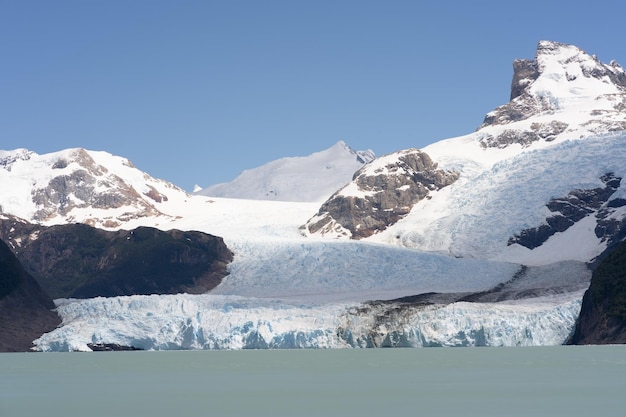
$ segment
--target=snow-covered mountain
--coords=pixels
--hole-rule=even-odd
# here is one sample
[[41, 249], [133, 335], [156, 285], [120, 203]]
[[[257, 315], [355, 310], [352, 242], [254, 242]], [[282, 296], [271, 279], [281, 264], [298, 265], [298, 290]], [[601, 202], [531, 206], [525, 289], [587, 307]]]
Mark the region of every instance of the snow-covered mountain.
[[215, 197], [239, 198], [257, 200], [269, 200], [303, 202], [317, 202], [322, 201], [351, 180], [354, 173], [366, 163], [374, 159], [375, 155], [371, 150], [363, 151], [355, 151], [342, 141], [338, 141], [335, 145], [325, 150], [302, 157], [285, 157], [243, 172], [231, 182], [218, 184], [196, 191], [196, 194]]
[[[617, 63], [604, 64], [574, 46], [541, 41], [535, 59], [515, 61], [510, 102], [490, 112], [475, 133], [441, 141], [420, 150], [402, 150], [376, 159], [364, 165], [349, 183], [324, 202], [296, 202], [235, 199], [168, 193], [154, 186], [176, 204], [156, 205], [164, 215], [130, 216], [112, 227], [154, 226], [163, 229], [197, 230], [221, 236], [234, 254], [227, 278], [209, 294], [135, 296], [81, 300], [57, 300], [63, 326], [35, 341], [40, 350], [89, 350], [89, 344], [111, 343], [148, 349], [308, 347], [523, 345], [563, 343], [573, 331], [583, 293], [592, 277], [587, 263], [625, 236], [626, 190], [622, 184], [626, 169], [626, 88], [624, 71]], [[5, 212], [36, 221], [37, 202], [27, 204], [30, 192], [0, 201]], [[81, 217], [55, 216], [56, 221], [77, 221]], [[3, 153], [4, 166], [12, 165], [11, 157]], [[85, 216], [97, 225], [104, 222]], [[83, 213], [84, 207], [67, 213]]]
[[134, 167], [129, 160], [99, 151], [93, 151], [77, 148], [41, 155], [25, 149], [0, 152], [0, 214], [7, 213], [31, 222], [49, 225], [54, 224], [80, 222], [103, 228], [120, 228], [130, 220], [144, 218], [168, 218], [176, 216], [177, 207], [188, 199], [187, 193], [170, 183], [152, 177]]
[[[626, 133], [626, 72], [616, 63], [604, 64], [575, 46], [543, 41], [538, 44], [536, 59], [515, 61], [510, 102], [489, 113], [477, 131], [466, 136], [440, 141], [422, 149], [422, 158], [432, 159], [433, 163], [412, 171], [406, 171], [406, 151], [389, 154], [365, 166], [355, 176], [355, 180], [333, 195], [305, 225], [308, 233], [335, 238], [358, 238], [371, 236], [368, 240], [460, 256], [532, 264], [542, 264], [569, 259], [589, 261], [622, 237], [626, 215], [626, 190], [620, 183], [626, 172]], [[384, 203], [400, 193], [409, 193], [411, 188], [428, 190], [410, 195], [399, 208]], [[389, 179], [404, 176], [408, 185], [397, 185]], [[377, 184], [390, 183], [382, 187], [368, 187], [363, 177]], [[389, 217], [388, 212], [401, 212], [399, 216]]]

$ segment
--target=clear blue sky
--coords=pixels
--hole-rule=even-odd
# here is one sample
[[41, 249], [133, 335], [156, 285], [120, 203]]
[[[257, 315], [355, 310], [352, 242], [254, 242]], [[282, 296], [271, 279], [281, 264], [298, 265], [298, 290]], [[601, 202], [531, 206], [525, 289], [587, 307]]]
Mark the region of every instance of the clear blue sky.
[[378, 155], [410, 147], [421, 147], [438, 140], [473, 132], [487, 112], [508, 100], [514, 58], [533, 58], [538, 40], [544, 39], [575, 44], [606, 62], [614, 58], [626, 67], [625, 1], [568, 2], [527, 0], [522, 2], [492, 1], [326, 1], [94, 0], [0, 0], [0, 149], [27, 148], [41, 154], [72, 147], [106, 151], [129, 158], [140, 169], [191, 191], [195, 183], [205, 186], [230, 180], [244, 170], [284, 156], [308, 155], [343, 140], [357, 150], [371, 149]]

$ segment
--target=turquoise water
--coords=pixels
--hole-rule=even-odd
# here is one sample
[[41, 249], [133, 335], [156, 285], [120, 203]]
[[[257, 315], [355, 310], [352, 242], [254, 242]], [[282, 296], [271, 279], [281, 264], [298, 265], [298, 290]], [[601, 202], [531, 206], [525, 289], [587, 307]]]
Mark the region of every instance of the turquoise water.
[[383, 416], [392, 415], [490, 416], [626, 416], [626, 346], [600, 346], [572, 347], [560, 346], [536, 348], [443, 348], [352, 350], [297, 350], [128, 352], [76, 353], [0, 353], [0, 417], [38, 416]]

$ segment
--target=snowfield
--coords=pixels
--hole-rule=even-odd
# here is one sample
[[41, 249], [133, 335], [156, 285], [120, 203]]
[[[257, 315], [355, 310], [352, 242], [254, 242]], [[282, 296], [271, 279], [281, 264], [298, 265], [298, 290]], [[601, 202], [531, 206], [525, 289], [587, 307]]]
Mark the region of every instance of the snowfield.
[[[508, 239], [522, 230], [542, 224], [551, 213], [545, 205], [552, 198], [566, 196], [571, 190], [603, 187], [600, 176], [612, 172], [618, 177], [626, 178], [626, 133], [620, 132], [576, 140], [567, 140], [546, 148], [530, 149], [496, 163], [477, 173], [472, 172], [461, 180], [434, 194], [431, 200], [422, 202], [406, 217], [382, 233], [372, 237], [372, 241], [447, 253], [454, 256], [480, 258], [528, 264], [539, 264], [569, 259], [585, 261], [591, 260], [605, 249], [606, 245], [598, 240], [591, 225], [594, 216], [588, 216], [587, 223], [577, 224], [574, 229], [554, 235], [543, 245], [533, 250], [516, 245], [507, 246]], [[466, 156], [469, 162], [456, 159], [452, 166], [477, 166]], [[611, 198], [616, 198], [624, 192], [623, 185]]]

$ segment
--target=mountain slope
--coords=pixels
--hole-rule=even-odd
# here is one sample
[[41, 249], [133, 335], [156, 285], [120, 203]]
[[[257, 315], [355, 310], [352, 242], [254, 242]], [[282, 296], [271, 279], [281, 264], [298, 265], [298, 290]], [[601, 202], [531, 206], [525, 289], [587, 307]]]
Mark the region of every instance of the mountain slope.
[[361, 166], [374, 158], [373, 151], [353, 151], [344, 141], [340, 141], [331, 147], [323, 151], [317, 152], [305, 157], [289, 157], [275, 160], [256, 168], [245, 171], [231, 182], [218, 184], [197, 191], [196, 194], [215, 197], [241, 198], [245, 199], [311, 202], [322, 201], [339, 188], [351, 180], [353, 175]]
[[[624, 176], [626, 113], [626, 72], [616, 63], [604, 64], [573, 45], [541, 41], [534, 60], [519, 60], [515, 62], [510, 102], [489, 113], [478, 130], [472, 134], [435, 143], [421, 150], [433, 161], [432, 175], [438, 170], [458, 173], [458, 179], [442, 187], [433, 187], [428, 197], [417, 202], [409, 212], [386, 223], [383, 228], [372, 228], [367, 221], [354, 225], [346, 221], [344, 213], [328, 200], [304, 228], [308, 233], [332, 238], [350, 236], [344, 229], [357, 229], [372, 241], [461, 256], [533, 264], [543, 264], [570, 259], [589, 261], [618, 239], [626, 217], [624, 191], [621, 181]], [[364, 219], [378, 215], [379, 207], [368, 207], [366, 197], [354, 198], [355, 192], [364, 195], [370, 192], [355, 180], [332, 197], [352, 199], [352, 206], [367, 207], [360, 217]], [[403, 151], [385, 156], [387, 164], [402, 164]], [[381, 195], [398, 193], [396, 186], [374, 190]], [[319, 229], [320, 218], [336, 226]]]
[[355, 173], [352, 182], [331, 196], [321, 207], [316, 217], [309, 220], [306, 227], [309, 233], [336, 234], [352, 237], [356, 239], [369, 236], [382, 230], [407, 215], [415, 204], [428, 197], [430, 193], [452, 184], [458, 177], [458, 172], [437, 169], [437, 164], [432, 162], [428, 155], [416, 149], [410, 149], [376, 159]]

